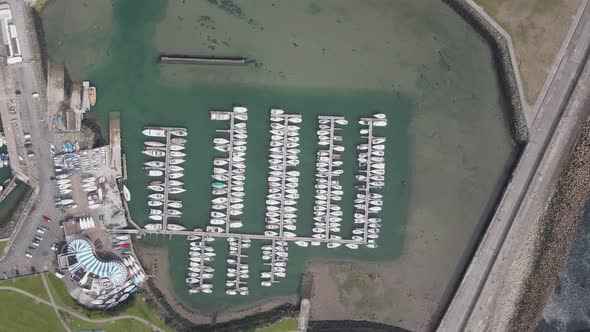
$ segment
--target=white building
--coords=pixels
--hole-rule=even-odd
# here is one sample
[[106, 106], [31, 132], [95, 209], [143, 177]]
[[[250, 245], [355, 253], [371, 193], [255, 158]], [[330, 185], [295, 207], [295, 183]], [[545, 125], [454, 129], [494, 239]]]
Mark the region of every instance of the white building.
[[0, 6], [0, 24], [2, 32], [2, 39], [5, 47], [5, 51], [8, 64], [20, 63], [22, 60], [20, 45], [17, 36], [16, 27], [12, 21], [12, 17], [10, 8], [7, 3], [2, 3]]

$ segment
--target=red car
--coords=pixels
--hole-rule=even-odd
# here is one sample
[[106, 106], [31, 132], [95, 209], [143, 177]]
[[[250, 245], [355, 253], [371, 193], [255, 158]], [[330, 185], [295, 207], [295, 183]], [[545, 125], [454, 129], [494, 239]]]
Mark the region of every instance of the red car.
[[44, 222], [48, 223], [52, 221], [49, 217], [45, 216], [42, 216], [43, 220], [43, 222]]
[[126, 248], [130, 247], [130, 243], [125, 243], [121, 244], [121, 247]]

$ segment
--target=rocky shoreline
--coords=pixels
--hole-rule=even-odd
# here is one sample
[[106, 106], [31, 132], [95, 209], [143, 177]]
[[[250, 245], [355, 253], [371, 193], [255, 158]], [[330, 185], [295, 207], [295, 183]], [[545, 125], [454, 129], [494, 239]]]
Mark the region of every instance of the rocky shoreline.
[[561, 175], [555, 191], [541, 220], [539, 230], [535, 237], [531, 258], [532, 263], [529, 271], [527, 271], [524, 286], [519, 293], [515, 309], [508, 323], [509, 331], [524, 331], [534, 329], [541, 317], [545, 305], [552, 294], [560, 272], [564, 268], [569, 250], [574, 239], [586, 205], [590, 196], [590, 122], [586, 122], [570, 158]]
[[468, 3], [464, 0], [441, 0], [445, 3], [461, 16], [464, 20], [486, 40], [492, 49], [494, 57], [494, 62], [497, 69], [500, 87], [503, 97], [503, 103], [510, 111], [510, 127], [512, 136], [517, 145], [522, 146], [529, 140], [529, 135], [520, 94], [518, 87], [512, 62], [517, 60], [511, 58], [509, 45], [503, 35], [497, 30]]

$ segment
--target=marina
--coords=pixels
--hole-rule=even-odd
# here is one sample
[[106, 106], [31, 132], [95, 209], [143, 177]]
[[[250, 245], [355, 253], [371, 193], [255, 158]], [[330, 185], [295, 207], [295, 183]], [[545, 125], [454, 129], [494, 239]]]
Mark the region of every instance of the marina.
[[186, 230], [184, 226], [168, 222], [170, 218], [181, 217], [182, 202], [170, 200], [169, 195], [184, 190], [179, 179], [185, 174], [180, 166], [187, 134], [186, 129], [174, 127], [146, 127], [142, 133], [151, 139], [144, 142], [145, 149], [142, 153], [157, 159], [144, 162], [147, 177], [163, 177], [163, 181], [152, 181], [149, 186], [148, 203], [150, 210], [149, 219], [162, 222], [146, 224], [144, 229], [111, 230], [117, 234], [157, 234], [185, 236], [190, 245], [187, 282], [190, 294], [214, 292], [210, 280], [215, 273], [211, 263], [217, 254], [208, 243], [218, 238], [226, 238], [229, 248], [226, 276], [226, 295], [250, 295], [246, 281], [250, 278], [246, 251], [252, 240], [262, 240], [261, 252], [264, 268], [260, 275], [260, 285], [267, 288], [287, 276], [287, 263], [289, 256], [289, 244], [293, 242], [300, 247], [325, 245], [329, 248], [344, 246], [354, 250], [362, 246], [375, 249], [381, 220], [377, 217], [382, 205], [381, 195], [376, 191], [384, 185], [384, 137], [373, 136], [373, 128], [385, 126], [388, 122], [383, 114], [360, 118], [360, 137], [368, 142], [359, 145], [357, 188], [352, 238], [346, 240], [341, 234], [341, 223], [344, 213], [339, 204], [344, 194], [343, 187], [336, 178], [343, 173], [341, 155], [344, 150], [343, 138], [338, 132], [349, 122], [342, 116], [318, 115], [315, 187], [313, 236], [299, 236], [296, 232], [297, 208], [299, 196], [299, 125], [303, 120], [300, 114], [285, 113], [282, 109], [270, 109], [270, 117], [267, 190], [265, 216], [265, 231], [258, 235], [236, 232], [243, 224], [239, 218], [244, 208], [244, 194], [248, 109], [236, 105], [231, 111], [210, 111], [210, 121], [228, 121], [228, 129], [215, 129], [216, 136], [212, 140], [214, 150], [223, 153], [223, 157], [213, 156], [212, 195], [209, 223], [204, 229]]
[[[145, 189], [149, 181], [140, 170], [144, 163], [142, 127], [155, 125], [185, 127], [191, 132], [184, 180], [187, 194], [183, 196], [183, 225], [190, 231], [208, 225], [211, 205], [211, 139], [227, 122], [209, 122], [209, 109], [231, 110], [234, 103], [249, 107], [248, 130], [249, 134], [243, 227], [232, 232], [263, 234], [268, 170], [268, 108], [278, 107], [303, 116], [298, 214], [297, 236], [312, 236], [315, 173], [317, 114], [344, 115], [350, 122], [341, 132], [344, 138], [343, 173], [339, 178], [345, 194], [340, 204], [344, 212], [341, 235], [351, 240], [357, 168], [358, 120], [373, 111], [386, 113], [390, 121], [384, 131], [375, 131], [375, 136], [387, 136], [385, 187], [380, 192], [383, 196], [382, 226], [377, 249], [326, 248], [326, 241], [321, 247], [301, 248], [289, 242], [289, 275], [273, 288], [259, 290], [260, 245], [266, 240], [253, 241], [248, 260], [252, 274], [249, 282], [250, 296], [227, 298], [221, 282], [216, 280], [214, 294], [188, 295], [185, 285], [188, 244], [182, 236], [147, 235], [144, 241], [170, 251], [170, 279], [178, 302], [193, 310], [225, 311], [227, 307], [247, 306], [273, 296], [295, 294], [308, 262], [334, 260], [350, 262], [351, 266], [375, 266], [374, 261], [400, 262], [376, 273], [387, 281], [401, 275], [425, 275], [420, 282], [404, 278], [396, 288], [385, 288], [384, 296], [400, 303], [410, 303], [406, 297], [392, 290], [405, 289], [417, 299], [403, 311], [424, 313], [425, 303], [437, 302], [458, 267], [458, 262], [477, 230], [480, 217], [488, 214], [487, 204], [495, 194], [495, 186], [505, 175], [493, 170], [504, 169], [513, 146], [505, 126], [496, 79], [497, 75], [485, 43], [444, 4], [435, 4], [424, 1], [397, 3], [379, 2], [375, 7], [353, 1], [321, 4], [320, 16], [305, 9], [306, 4], [283, 2], [267, 10], [248, 2], [238, 3], [246, 15], [258, 20], [264, 30], [251, 29], [245, 19], [235, 24], [235, 17], [206, 2], [146, 2], [145, 6], [102, 6], [100, 2], [88, 2], [89, 10], [65, 11], [77, 22], [89, 22], [63, 31], [63, 8], [74, 4], [57, 0], [42, 12], [50, 53], [59, 61], [66, 61], [73, 80], [91, 78], [102, 98], [93, 110], [95, 118], [105, 120], [107, 110], [124, 109], [122, 129], [130, 176], [126, 184], [134, 197], [129, 206], [134, 219], [142, 228], [148, 220]], [[158, 54], [214, 54], [254, 56], [261, 65], [259, 69], [244, 71], [245, 67], [225, 67], [157, 64]], [[225, 255], [220, 247], [225, 238], [217, 237], [216, 279], [225, 279]], [[212, 17], [211, 29], [201, 35], [202, 27], [184, 16], [188, 12]], [[394, 46], [401, 40], [431, 40], [435, 32], [437, 41], [428, 47], [423, 43], [409, 43], [403, 49]], [[92, 28], [95, 21], [112, 33], [98, 41]], [[142, 103], [129, 103], [130, 93], [123, 93], [122, 82], [129, 84]], [[321, 35], [304, 27], [320, 23], [330, 25]], [[429, 21], [442, 24], [445, 34], [423, 28]], [[294, 23], [272, 29], [278, 16]], [[350, 15], [342, 21], [334, 7], [346, 8]], [[297, 47], [285, 42], [292, 32], [297, 33]], [[394, 32], [390, 30], [392, 16], [402, 23]], [[329, 290], [318, 292], [319, 299], [331, 299]], [[318, 285], [330, 283], [330, 277], [320, 277]], [[96, 40], [96, 44], [79, 44], [78, 40]], [[124, 24], [137, 16], [137, 26]], [[409, 319], [398, 311], [394, 319]], [[416, 230], [424, 230], [424, 236], [414, 237]], [[421, 15], [404, 15], [408, 9]], [[221, 43], [214, 46], [208, 35]], [[322, 308], [329, 301], [315, 302]], [[481, 75], [470, 75], [474, 69]], [[375, 310], [379, 319], [384, 315]]]

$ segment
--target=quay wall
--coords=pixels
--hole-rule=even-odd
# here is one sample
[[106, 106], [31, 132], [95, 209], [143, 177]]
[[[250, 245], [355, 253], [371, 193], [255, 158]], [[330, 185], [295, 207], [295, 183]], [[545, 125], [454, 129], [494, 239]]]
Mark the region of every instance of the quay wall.
[[445, 3], [461, 16], [475, 30], [486, 40], [492, 49], [496, 68], [497, 68], [500, 87], [503, 97], [503, 101], [510, 113], [510, 128], [513, 139], [521, 148], [529, 139], [529, 135], [528, 128], [524, 112], [525, 103], [520, 91], [517, 77], [516, 66], [511, 43], [503, 33], [497, 29], [475, 8], [465, 0], [441, 0]]
[[179, 64], [202, 65], [208, 65], [231, 66], [246, 66], [253, 61], [247, 59], [242, 57], [209, 57], [178, 55], [161, 55], [159, 59], [159, 63], [166, 64]]

